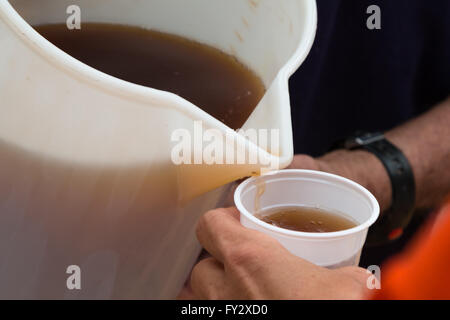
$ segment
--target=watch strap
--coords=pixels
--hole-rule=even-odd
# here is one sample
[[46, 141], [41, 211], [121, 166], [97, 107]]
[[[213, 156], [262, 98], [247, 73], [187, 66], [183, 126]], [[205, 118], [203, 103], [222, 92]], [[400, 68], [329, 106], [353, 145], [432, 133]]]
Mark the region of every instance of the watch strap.
[[369, 245], [380, 245], [400, 237], [412, 218], [414, 210], [415, 200], [415, 184], [414, 175], [410, 163], [402, 151], [389, 141], [386, 138], [383, 133], [365, 133], [359, 132], [351, 137], [342, 141], [334, 146], [350, 150], [361, 149], [365, 150], [373, 154], [381, 161], [389, 176], [391, 184], [392, 194], [392, 202], [391, 207], [382, 214], [378, 220], [369, 230], [366, 243]]
[[381, 139], [362, 146], [362, 148], [375, 155], [383, 164], [390, 178], [392, 190], [392, 203], [390, 208], [384, 212], [377, 223], [370, 229], [367, 240], [368, 245], [378, 245], [390, 240], [394, 240], [402, 235], [404, 230], [412, 219], [415, 202], [415, 182], [413, 172], [409, 162], [403, 152], [386, 139]]

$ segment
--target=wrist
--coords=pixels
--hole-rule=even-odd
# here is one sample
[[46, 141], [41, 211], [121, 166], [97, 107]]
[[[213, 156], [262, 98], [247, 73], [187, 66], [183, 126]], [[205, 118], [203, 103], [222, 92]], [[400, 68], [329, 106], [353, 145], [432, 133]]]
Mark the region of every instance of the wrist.
[[342, 176], [358, 183], [366, 188], [375, 195], [378, 201], [382, 211], [390, 208], [392, 197], [392, 189], [389, 176], [381, 161], [374, 155], [364, 150], [347, 150], [341, 149], [329, 153], [317, 159], [319, 170]]

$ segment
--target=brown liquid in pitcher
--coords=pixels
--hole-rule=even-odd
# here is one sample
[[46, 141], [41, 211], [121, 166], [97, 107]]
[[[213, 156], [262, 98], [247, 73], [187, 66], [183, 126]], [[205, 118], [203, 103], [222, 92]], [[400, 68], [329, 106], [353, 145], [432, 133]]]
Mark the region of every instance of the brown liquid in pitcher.
[[233, 57], [212, 47], [172, 35], [130, 26], [107, 24], [84, 23], [81, 30], [68, 30], [65, 24], [46, 25], [34, 27], [39, 33], [68, 54], [94, 68], [123, 80], [150, 87], [174, 93], [186, 99], [234, 129], [238, 129], [243, 125], [265, 93], [265, 88], [260, 78]]
[[256, 215], [256, 217], [269, 224], [282, 228], [295, 231], [315, 233], [321, 233], [341, 231], [353, 228], [358, 224], [348, 218], [344, 217], [344, 215], [316, 208], [299, 206], [297, 207], [280, 207], [263, 211]]

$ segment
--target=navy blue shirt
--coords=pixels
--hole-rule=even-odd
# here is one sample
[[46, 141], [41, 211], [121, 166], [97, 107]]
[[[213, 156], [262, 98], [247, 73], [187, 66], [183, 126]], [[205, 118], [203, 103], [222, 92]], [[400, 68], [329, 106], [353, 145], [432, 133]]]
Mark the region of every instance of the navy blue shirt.
[[[357, 130], [384, 131], [401, 124], [415, 116], [419, 115], [445, 99], [450, 93], [450, 0], [318, 0], [318, 28], [315, 43], [307, 59], [291, 79], [290, 85], [295, 152], [317, 156], [323, 154], [332, 143], [338, 138], [347, 136]], [[378, 5], [381, 9], [381, 30], [369, 30], [365, 24], [369, 16], [366, 12], [369, 5]]]

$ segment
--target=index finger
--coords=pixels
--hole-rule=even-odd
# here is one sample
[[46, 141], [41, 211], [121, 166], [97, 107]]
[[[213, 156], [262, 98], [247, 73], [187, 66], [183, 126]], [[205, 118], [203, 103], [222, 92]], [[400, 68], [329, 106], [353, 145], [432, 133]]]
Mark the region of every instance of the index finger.
[[197, 237], [201, 245], [212, 255], [218, 260], [223, 263], [232, 251], [237, 247], [249, 241], [255, 241], [255, 236], [260, 233], [253, 230], [250, 230], [241, 225], [239, 218], [239, 211], [235, 208], [230, 208], [226, 209], [218, 209], [207, 212], [199, 221], [197, 228]]

